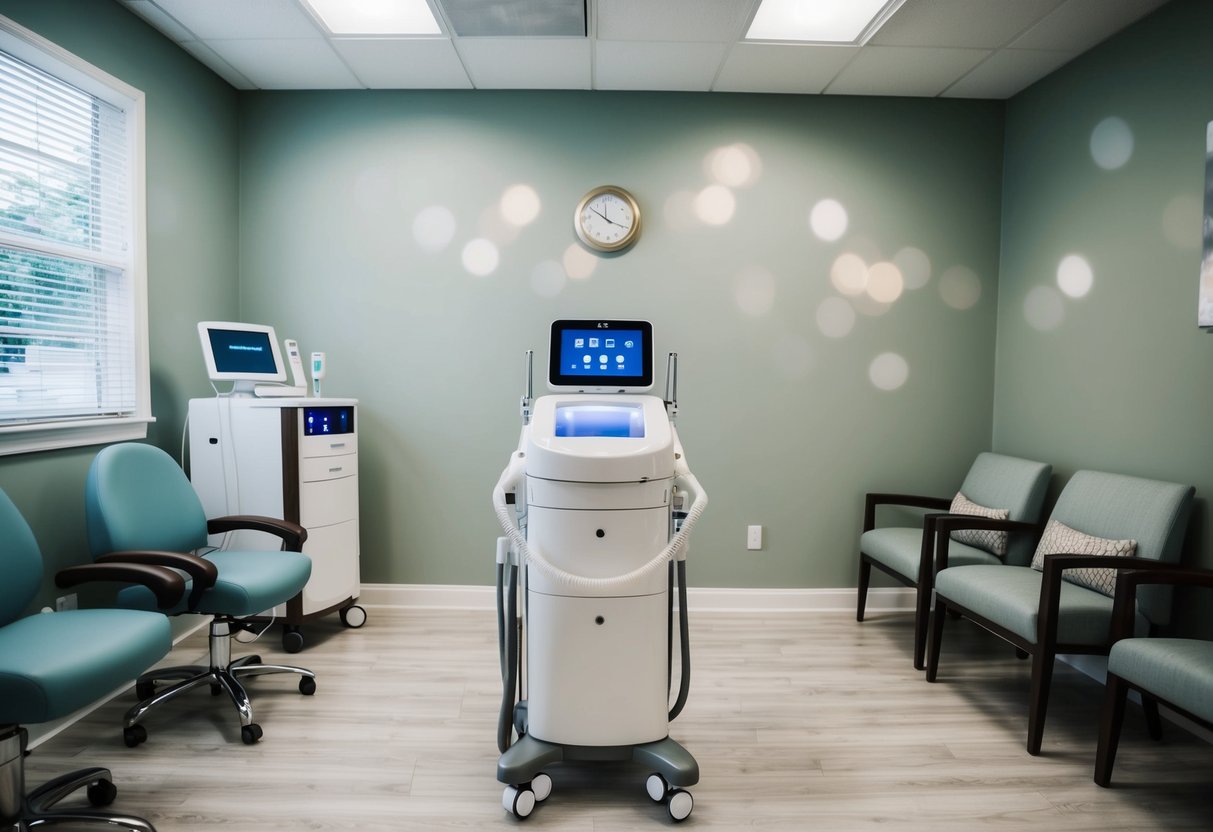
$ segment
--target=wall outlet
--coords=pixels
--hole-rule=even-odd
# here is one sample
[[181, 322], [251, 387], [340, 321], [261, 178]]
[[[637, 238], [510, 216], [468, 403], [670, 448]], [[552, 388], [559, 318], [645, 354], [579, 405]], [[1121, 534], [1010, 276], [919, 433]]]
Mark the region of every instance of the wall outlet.
[[56, 598], [56, 611], [76, 610], [78, 606], [76, 593], [72, 593]]
[[747, 528], [747, 550], [762, 550], [763, 527], [760, 525], [749, 525]]

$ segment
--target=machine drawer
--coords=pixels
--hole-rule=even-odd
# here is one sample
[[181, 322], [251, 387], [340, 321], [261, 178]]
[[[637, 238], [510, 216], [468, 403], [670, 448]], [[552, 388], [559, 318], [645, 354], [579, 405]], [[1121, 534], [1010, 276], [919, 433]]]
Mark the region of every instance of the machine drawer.
[[317, 435], [309, 436], [300, 434], [299, 439], [299, 450], [301, 458], [306, 458], [353, 454], [357, 452], [357, 433], [352, 433], [335, 435]]
[[302, 483], [300, 489], [300, 523], [309, 529], [309, 541], [315, 527], [331, 525], [358, 518], [358, 478], [353, 475], [339, 478]]
[[357, 474], [357, 454], [349, 454], [340, 456], [329, 456], [301, 459], [300, 476], [302, 482], [308, 483], [354, 476]]

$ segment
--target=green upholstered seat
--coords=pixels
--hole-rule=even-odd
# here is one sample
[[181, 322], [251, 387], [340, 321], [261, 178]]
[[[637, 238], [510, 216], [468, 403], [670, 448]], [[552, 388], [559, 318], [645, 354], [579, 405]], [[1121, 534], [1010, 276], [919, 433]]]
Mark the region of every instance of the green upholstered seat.
[[[861, 537], [860, 546], [863, 552], [890, 569], [906, 576], [916, 576], [918, 572], [923, 529], [910, 527], [883, 527], [866, 531]], [[954, 541], [949, 548], [949, 562], [953, 564], [1002, 564], [1001, 560], [990, 552]]]
[[1213, 641], [1175, 638], [1131, 638], [1119, 641], [1113, 645], [1108, 657], [1108, 672], [1113, 673], [1135, 686], [1146, 690], [1169, 703], [1173, 704], [1208, 722], [1213, 722]]
[[[234, 551], [214, 551], [201, 556], [215, 564], [219, 571], [215, 584], [203, 593], [193, 612], [243, 617], [262, 613], [296, 594], [307, 581], [310, 573], [311, 561], [306, 555], [288, 552]], [[119, 603], [125, 608], [157, 610], [155, 596], [145, 587], [133, 586], [119, 592]], [[188, 595], [184, 600], [167, 613], [178, 614], [187, 611]], [[186, 584], [192, 589], [192, 581]]]

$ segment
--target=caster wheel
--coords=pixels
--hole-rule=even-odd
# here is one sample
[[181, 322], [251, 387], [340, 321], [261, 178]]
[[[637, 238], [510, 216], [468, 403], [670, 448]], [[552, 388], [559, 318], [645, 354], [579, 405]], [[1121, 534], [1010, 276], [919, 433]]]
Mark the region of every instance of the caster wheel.
[[155, 684], [149, 681], [145, 682], [141, 681], [136, 683], [135, 688], [136, 699], [141, 702], [151, 698], [155, 693]]
[[670, 792], [667, 806], [671, 818], [678, 823], [690, 816], [693, 808], [693, 798], [690, 792], [680, 789], [675, 789]]
[[551, 777], [545, 773], [541, 772], [536, 774], [530, 784], [530, 787], [534, 794], [536, 803], [545, 801], [550, 795], [552, 791], [553, 785]]
[[144, 726], [140, 724], [125, 727], [123, 731], [123, 736], [124, 742], [127, 747], [133, 748], [146, 741], [148, 736], [148, 732]]
[[254, 722], [241, 727], [241, 738], [243, 743], [247, 745], [252, 745], [259, 741], [263, 736], [263, 732], [260, 726]]
[[366, 623], [367, 615], [365, 609], [357, 605], [352, 605], [342, 608], [339, 612], [340, 619], [344, 626], [353, 629], [361, 628]]
[[655, 803], [659, 803], [664, 801], [669, 790], [669, 784], [661, 774], [657, 773], [653, 773], [646, 779], [645, 788], [650, 799]]
[[302, 633], [297, 629], [293, 629], [284, 631], [282, 639], [283, 649], [288, 653], [298, 653], [303, 649], [304, 643], [304, 639]]
[[502, 802], [504, 809], [520, 819], [524, 819], [530, 816], [536, 804], [535, 794], [530, 788], [524, 787], [507, 786], [503, 792]]
[[314, 677], [302, 676], [299, 681], [298, 686], [300, 693], [306, 696], [311, 696], [315, 694], [317, 685]]
[[87, 799], [92, 806], [97, 807], [107, 806], [114, 802], [117, 795], [117, 789], [111, 781], [102, 779], [93, 784], [89, 785], [86, 790]]

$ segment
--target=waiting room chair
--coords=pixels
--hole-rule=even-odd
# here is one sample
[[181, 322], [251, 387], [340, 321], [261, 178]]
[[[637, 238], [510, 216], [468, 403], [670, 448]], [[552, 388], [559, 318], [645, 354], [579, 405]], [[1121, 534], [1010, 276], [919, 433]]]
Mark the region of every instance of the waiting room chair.
[[[963, 565], [938, 569], [935, 580], [935, 599], [927, 661], [927, 682], [936, 682], [944, 625], [949, 612], [959, 613], [1032, 657], [1027, 749], [1033, 756], [1040, 752], [1054, 661], [1057, 654], [1107, 654], [1110, 644], [1115, 570], [1178, 561], [1195, 490], [1190, 486], [1094, 471], [1079, 471], [1068, 481], [1052, 511], [1031, 566]], [[1170, 592], [1143, 592], [1135, 612], [1137, 632], [1145, 632], [1170, 620]], [[951, 517], [936, 521], [936, 554], [946, 560]]]
[[1157, 567], [1123, 572], [1117, 580], [1113, 618], [1113, 643], [1109, 652], [1107, 684], [1101, 720], [1094, 780], [1100, 786], [1109, 787], [1129, 691], [1137, 690], [1141, 695], [1150, 735], [1155, 739], [1161, 739], [1161, 724], [1157, 710], [1160, 701], [1173, 711], [1213, 732], [1213, 641], [1187, 638], [1155, 638], [1133, 637], [1138, 590], [1142, 585], [1193, 586], [1213, 589], [1213, 571], [1177, 567], [1170, 569]]
[[[55, 825], [92, 826], [154, 832], [152, 825], [139, 817], [56, 806], [82, 787], [92, 807], [111, 805], [117, 794], [109, 769], [94, 767], [59, 776], [26, 794], [24, 760], [29, 737], [25, 725], [56, 720], [109, 695], [165, 656], [171, 648], [171, 629], [164, 615], [141, 611], [108, 609], [85, 609], [21, 616], [39, 589], [43, 570], [42, 557], [31, 530], [6, 493], [0, 491], [0, 644], [0, 829], [23, 830]], [[89, 581], [139, 582], [162, 607], [177, 603], [186, 590], [183, 578], [168, 568], [133, 564], [87, 564], [66, 569], [56, 574], [57, 585], [66, 587]]]
[[[952, 526], [955, 538], [942, 565], [983, 564], [1026, 565], [1031, 559], [1051, 470], [1051, 465], [983, 451], [975, 460], [955, 498], [882, 493], [866, 494], [863, 533], [860, 540], [857, 621], [863, 621], [872, 567], [876, 567], [905, 585], [916, 588], [913, 667], [923, 670], [930, 608], [937, 565], [934, 553], [935, 522], [938, 515], [926, 514], [921, 527], [888, 526], [876, 528], [876, 508], [884, 504], [931, 509], [942, 512], [965, 512], [968, 522]], [[985, 509], [984, 516], [974, 513]]]
[[[249, 745], [261, 739], [263, 729], [254, 721], [252, 705], [240, 679], [276, 673], [300, 674], [299, 692], [310, 696], [317, 689], [313, 672], [299, 667], [263, 664], [257, 655], [232, 660], [231, 637], [240, 630], [253, 628], [240, 619], [261, 614], [299, 594], [311, 574], [311, 559], [300, 551], [307, 532], [297, 524], [268, 517], [236, 516], [206, 520], [201, 503], [181, 468], [164, 451], [146, 444], [128, 443], [108, 446], [95, 457], [86, 479], [86, 514], [90, 547], [97, 562], [139, 562], [179, 568], [189, 574], [189, 594], [168, 614], [197, 613], [212, 616], [209, 637], [209, 665], [160, 669], [141, 676], [136, 687], [141, 702], [127, 713], [123, 735], [128, 746], [134, 746], [148, 738], [142, 720], [150, 710], [199, 685], [209, 685], [213, 693], [227, 692], [240, 714], [242, 741]], [[208, 550], [208, 536], [238, 529], [253, 529], [277, 535], [284, 541], [284, 551]], [[155, 609], [150, 594], [139, 586], [119, 592], [119, 605], [130, 608]], [[157, 683], [180, 680], [162, 689]]]

